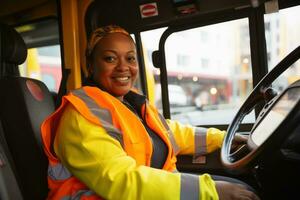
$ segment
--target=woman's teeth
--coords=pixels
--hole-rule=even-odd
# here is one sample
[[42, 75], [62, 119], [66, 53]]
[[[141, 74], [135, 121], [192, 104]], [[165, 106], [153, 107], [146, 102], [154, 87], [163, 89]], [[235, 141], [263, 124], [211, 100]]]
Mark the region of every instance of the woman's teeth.
[[119, 77], [115, 78], [117, 81], [126, 81], [130, 78], [128, 77]]

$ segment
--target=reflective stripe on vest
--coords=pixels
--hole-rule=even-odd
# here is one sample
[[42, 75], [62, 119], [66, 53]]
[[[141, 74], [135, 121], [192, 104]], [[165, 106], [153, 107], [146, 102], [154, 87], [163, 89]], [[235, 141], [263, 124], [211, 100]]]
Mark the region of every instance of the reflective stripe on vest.
[[88, 107], [92, 114], [93, 114], [96, 116], [103, 127], [109, 135], [119, 141], [124, 148], [123, 139], [121, 132], [113, 126], [112, 118], [111, 114], [108, 109], [103, 108], [95, 102], [92, 98], [87, 95], [85, 91], [81, 88], [82, 89], [79, 89], [72, 91], [72, 94], [76, 96], [85, 102], [86, 106]]
[[89, 197], [93, 195], [96, 195], [95, 192], [94, 192], [90, 190], [81, 190], [77, 191], [74, 195], [70, 196], [66, 196], [61, 199], [62, 200], [79, 200], [83, 197]]
[[204, 128], [197, 127], [195, 130], [194, 142], [195, 146], [195, 156], [203, 155], [207, 153], [207, 145], [206, 140], [207, 130], [208, 129]]
[[163, 116], [159, 113], [158, 114], [159, 116], [161, 121], [163, 124], [168, 133], [168, 136], [172, 146], [173, 150], [175, 154], [176, 155], [179, 151], [180, 150], [178, 145], [177, 144], [172, 131], [170, 129]]
[[180, 194], [180, 200], [198, 200], [199, 198], [200, 193], [199, 176], [188, 174], [182, 173], [181, 176]]
[[57, 181], [55, 180], [60, 181], [65, 180], [71, 177], [72, 176], [70, 172], [60, 163], [58, 163], [54, 165], [50, 165], [49, 163], [48, 170], [48, 175], [51, 179]]

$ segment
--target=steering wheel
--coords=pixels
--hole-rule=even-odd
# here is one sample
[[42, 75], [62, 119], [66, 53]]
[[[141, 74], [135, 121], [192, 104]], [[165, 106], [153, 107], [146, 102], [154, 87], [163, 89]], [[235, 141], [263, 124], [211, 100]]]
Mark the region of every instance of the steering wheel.
[[[231, 153], [231, 145], [235, 135], [244, 117], [256, 107], [260, 103], [264, 101], [266, 105], [276, 94], [272, 88], [270, 87], [273, 82], [277, 78], [287, 69], [295, 62], [299, 59], [300, 55], [300, 46], [299, 46], [289, 54], [267, 74], [263, 77], [261, 81], [257, 84], [239, 110], [230, 124], [224, 137], [224, 140], [221, 149], [221, 160], [223, 165], [229, 169], [242, 170], [246, 167], [250, 166], [250, 164], [256, 163], [258, 156], [264, 153], [265, 149], [272, 148], [272, 142], [265, 142], [256, 148], [250, 148], [250, 146], [246, 144], [244, 145], [233, 153]], [[251, 136], [251, 132], [248, 141], [248, 143]], [[260, 147], [264, 145], [264, 148], [260, 148]]]

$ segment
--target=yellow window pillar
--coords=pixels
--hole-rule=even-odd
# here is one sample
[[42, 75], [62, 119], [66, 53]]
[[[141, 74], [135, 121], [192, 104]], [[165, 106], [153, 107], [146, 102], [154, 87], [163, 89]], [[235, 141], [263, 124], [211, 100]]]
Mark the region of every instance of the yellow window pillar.
[[61, 6], [62, 28], [64, 49], [63, 49], [65, 65], [66, 68], [72, 70], [68, 78], [67, 90], [70, 90], [81, 87], [81, 81], [80, 58], [79, 41], [78, 22], [78, 5], [77, 1], [73, 0], [60, 0]]

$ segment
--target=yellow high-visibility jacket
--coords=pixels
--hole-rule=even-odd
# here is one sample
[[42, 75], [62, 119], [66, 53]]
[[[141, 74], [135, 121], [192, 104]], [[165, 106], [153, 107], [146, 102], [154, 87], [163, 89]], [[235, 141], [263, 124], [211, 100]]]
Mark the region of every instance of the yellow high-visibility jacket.
[[[162, 170], [149, 167], [151, 159], [152, 146], [150, 137], [137, 116], [133, 113], [118, 99], [95, 87], [83, 87], [64, 97], [62, 106], [42, 124], [42, 134], [46, 152], [49, 159], [49, 184], [50, 190], [49, 199], [58, 199], [66, 197], [79, 197], [83, 199], [100, 199], [100, 195], [104, 199], [127, 199], [131, 200], [154, 199], [218, 199], [214, 182], [208, 174], [198, 176], [176, 172], [176, 154], [203, 154], [208, 153], [220, 147], [223, 139], [224, 132], [212, 128], [208, 129], [185, 126], [170, 120], [165, 121], [154, 107], [145, 102], [141, 104], [144, 115], [148, 126], [158, 134], [167, 145], [168, 149], [168, 154]], [[137, 98], [142, 98], [137, 93], [129, 92]]]

